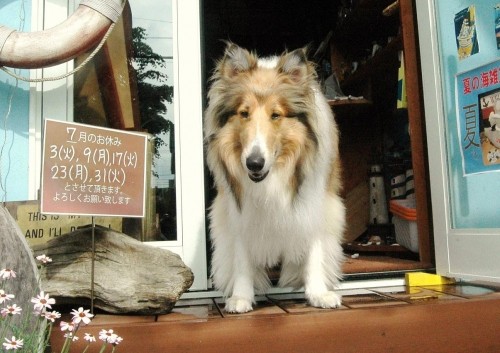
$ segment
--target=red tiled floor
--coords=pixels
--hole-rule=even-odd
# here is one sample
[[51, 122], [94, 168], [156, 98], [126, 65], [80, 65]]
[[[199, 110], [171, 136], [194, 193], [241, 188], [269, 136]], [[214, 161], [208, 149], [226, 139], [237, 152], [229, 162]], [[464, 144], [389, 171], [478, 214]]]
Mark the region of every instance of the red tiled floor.
[[210, 305], [206, 305], [183, 307], [176, 307], [168, 314], [163, 315], [159, 315], [157, 319], [158, 322], [175, 321], [198, 320], [206, 320], [210, 319], [221, 318], [221, 316], [219, 312], [214, 304]]
[[451, 295], [442, 292], [434, 291], [435, 290], [419, 287], [408, 287], [402, 286], [400, 287], [392, 287], [382, 288], [375, 290], [376, 292], [393, 298], [398, 299], [411, 304], [422, 304], [429, 303], [433, 301], [442, 300], [462, 300], [465, 299], [459, 296]]
[[[498, 329], [500, 325], [500, 292], [489, 287], [466, 284], [458, 284], [453, 286], [391, 287], [340, 291], [343, 296], [343, 306], [339, 309], [325, 310], [308, 306], [302, 293], [272, 294], [258, 297], [253, 312], [240, 315], [223, 313], [224, 302], [222, 298], [180, 300], [170, 314], [156, 316], [124, 316], [99, 314], [85, 330], [97, 336], [99, 330], [112, 328], [125, 339], [118, 348], [119, 353], [194, 352], [214, 353], [245, 352], [352, 352], [482, 352], [500, 352]], [[54, 331], [52, 335], [53, 351], [57, 353], [62, 343], [62, 333]], [[83, 350], [85, 343], [79, 340], [72, 351], [79, 352]], [[101, 346], [90, 347], [87, 353], [97, 353]]]
[[361, 294], [349, 295], [343, 296], [343, 304], [348, 307], [352, 309], [359, 308], [364, 308], [368, 307], [373, 308], [385, 306], [408, 305], [403, 301], [393, 297], [385, 296], [374, 292], [366, 294]]
[[216, 298], [215, 301], [219, 307], [224, 317], [253, 317], [258, 316], [281, 315], [286, 314], [286, 311], [285, 311], [265, 296], [257, 296], [256, 303], [253, 307], [253, 311], [247, 313], [241, 314], [229, 314], [224, 312], [224, 302], [223, 298]]
[[[316, 308], [309, 305], [305, 297], [304, 293], [287, 293], [285, 294], [276, 294], [268, 295], [268, 298], [281, 308], [288, 313], [291, 313], [295, 314], [299, 313], [326, 312], [330, 310], [320, 308]], [[348, 309], [344, 305], [336, 310], [344, 309]]]
[[438, 292], [470, 299], [481, 296], [496, 295], [500, 295], [500, 293], [496, 292], [491, 288], [480, 286], [474, 285], [463, 284], [459, 285], [447, 285], [427, 286], [423, 287], [426, 289], [431, 290]]

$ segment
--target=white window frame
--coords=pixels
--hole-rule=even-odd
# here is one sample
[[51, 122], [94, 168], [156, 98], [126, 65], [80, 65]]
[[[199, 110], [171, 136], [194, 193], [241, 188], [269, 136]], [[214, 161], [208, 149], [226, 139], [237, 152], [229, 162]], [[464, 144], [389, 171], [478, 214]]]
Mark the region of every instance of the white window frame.
[[176, 180], [177, 214], [178, 221], [177, 228], [178, 239], [182, 239], [180, 243], [160, 242], [154, 242], [150, 244], [178, 253], [186, 264], [191, 267], [195, 277], [191, 290], [206, 290], [208, 286], [208, 277], [206, 253], [205, 216], [205, 190], [202, 119], [203, 112], [202, 105], [202, 88], [200, 26], [200, 9], [198, 0], [173, 0], [174, 44], [174, 104], [175, 134], [176, 148], [179, 152], [176, 158]]
[[[170, 250], [180, 255], [183, 260], [192, 270], [195, 278], [190, 290], [207, 290], [208, 278], [206, 251], [205, 218], [205, 192], [202, 117], [202, 91], [200, 25], [200, 9], [198, 0], [172, 0], [173, 7], [174, 45], [174, 109], [176, 154], [176, 177], [177, 229], [178, 241], [166, 241], [148, 242], [149, 245]], [[62, 80], [30, 84], [30, 117], [29, 130], [30, 160], [34, 162], [30, 171], [29, 194], [31, 198], [36, 198], [40, 185], [42, 140], [42, 117], [73, 121], [73, 80], [71, 76]], [[32, 31], [50, 28], [64, 21], [76, 8], [79, 2], [74, 0], [32, 0]], [[46, 69], [31, 71], [31, 78], [49, 77], [61, 75], [73, 69], [72, 61]]]
[[433, 152], [429, 154], [430, 181], [434, 224], [434, 237], [436, 261], [436, 271], [441, 275], [460, 278], [466, 280], [475, 280], [500, 282], [498, 253], [500, 246], [500, 229], [472, 228], [453, 228], [451, 213], [449, 178], [448, 153], [446, 143], [446, 110], [444, 104], [440, 54], [436, 13], [437, 0], [416, 1], [417, 14], [420, 42], [427, 44], [420, 47], [422, 71], [422, 80], [424, 88], [424, 104], [426, 120], [428, 150]]

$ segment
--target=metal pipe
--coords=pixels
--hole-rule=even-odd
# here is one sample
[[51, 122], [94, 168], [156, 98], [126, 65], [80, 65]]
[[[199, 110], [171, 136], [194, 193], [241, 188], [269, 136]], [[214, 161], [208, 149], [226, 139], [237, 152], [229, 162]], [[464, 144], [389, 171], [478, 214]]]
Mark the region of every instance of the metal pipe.
[[4, 44], [0, 43], [0, 66], [29, 69], [49, 67], [71, 60], [97, 45], [112, 24], [112, 20], [89, 6], [80, 4], [73, 14], [60, 24], [52, 28], [41, 31], [31, 32], [18, 32], [6, 27], [0, 26], [0, 39], [4, 37]]

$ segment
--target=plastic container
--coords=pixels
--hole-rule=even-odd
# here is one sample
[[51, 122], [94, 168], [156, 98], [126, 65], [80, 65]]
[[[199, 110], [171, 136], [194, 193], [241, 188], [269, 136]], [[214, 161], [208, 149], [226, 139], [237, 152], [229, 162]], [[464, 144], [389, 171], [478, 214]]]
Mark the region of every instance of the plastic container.
[[405, 199], [401, 200], [390, 200], [390, 210], [393, 215], [392, 223], [394, 224], [396, 241], [401, 245], [413, 252], [418, 253], [419, 249], [418, 240], [418, 233], [416, 220], [417, 220], [416, 208], [414, 199]]

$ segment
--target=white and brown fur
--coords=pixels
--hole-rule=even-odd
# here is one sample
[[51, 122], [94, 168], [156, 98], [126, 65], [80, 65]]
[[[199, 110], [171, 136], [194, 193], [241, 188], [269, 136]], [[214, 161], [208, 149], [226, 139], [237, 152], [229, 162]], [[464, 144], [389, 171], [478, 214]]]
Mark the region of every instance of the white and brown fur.
[[306, 297], [311, 305], [324, 308], [339, 307], [341, 297], [333, 291], [341, 276], [341, 266], [343, 259], [341, 244], [345, 220], [345, 210], [340, 195], [339, 133], [332, 112], [319, 87], [313, 64], [307, 60], [305, 48], [287, 52], [278, 57], [262, 58], [232, 43], [228, 43], [223, 57], [217, 64], [208, 95], [209, 104], [205, 114], [204, 126], [208, 165], [214, 177], [217, 193], [210, 212], [210, 227], [213, 244], [212, 275], [214, 286], [227, 296], [225, 310], [239, 314], [253, 309], [255, 289], [265, 291], [270, 285], [266, 270], [281, 263], [280, 286], [304, 287]]

